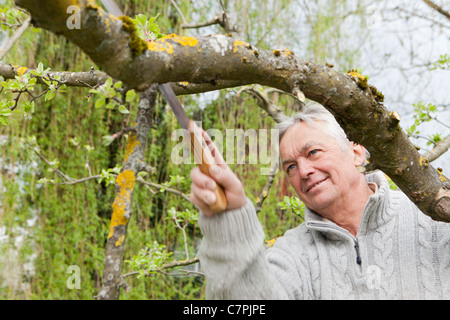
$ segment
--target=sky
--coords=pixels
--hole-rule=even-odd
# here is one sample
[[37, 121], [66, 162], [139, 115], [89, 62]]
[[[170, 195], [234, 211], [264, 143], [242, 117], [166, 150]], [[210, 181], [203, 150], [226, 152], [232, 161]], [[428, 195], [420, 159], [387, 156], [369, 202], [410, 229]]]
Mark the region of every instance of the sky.
[[[367, 41], [364, 42], [360, 62], [364, 71], [369, 77], [369, 82], [377, 87], [385, 95], [385, 106], [390, 110], [397, 110], [401, 117], [400, 125], [405, 128], [413, 124], [414, 104], [421, 101], [425, 104], [431, 103], [438, 106], [438, 119], [450, 126], [450, 70], [437, 69], [432, 71], [430, 64], [437, 60], [441, 54], [450, 54], [450, 21], [431, 9], [422, 1], [412, 1], [397, 0], [393, 1], [380, 1], [373, 5], [368, 26], [369, 31]], [[439, 132], [443, 138], [450, 134], [449, 128], [434, 121], [425, 124], [420, 127], [421, 134], [426, 136]], [[432, 163], [433, 166], [443, 168], [445, 173], [449, 174], [450, 168], [450, 151]], [[429, 149], [424, 139], [412, 139], [413, 142], [424, 150]], [[450, 4], [447, 0], [445, 8], [450, 12]], [[443, 5], [445, 1], [434, 1], [438, 4]]]

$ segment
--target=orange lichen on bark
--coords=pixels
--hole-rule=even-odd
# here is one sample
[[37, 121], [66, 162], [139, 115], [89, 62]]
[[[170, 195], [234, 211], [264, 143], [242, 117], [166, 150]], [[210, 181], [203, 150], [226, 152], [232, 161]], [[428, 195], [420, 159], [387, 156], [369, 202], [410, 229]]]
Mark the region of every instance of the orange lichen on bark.
[[108, 239], [112, 237], [114, 233], [114, 228], [121, 225], [127, 225], [129, 218], [125, 215], [126, 211], [127, 205], [131, 205], [131, 195], [134, 188], [136, 178], [135, 173], [131, 170], [125, 170], [119, 174], [116, 180], [116, 183], [119, 188], [119, 190], [113, 203], [113, 210], [108, 237]]
[[115, 245], [116, 247], [122, 245], [125, 239], [125, 235], [121, 235], [117, 241], [116, 240]]
[[282, 51], [285, 56], [293, 56], [294, 54], [293, 52], [286, 48], [283, 48]]
[[236, 40], [235, 42], [234, 40], [233, 47], [233, 53], [236, 53], [239, 49], [239, 48], [243, 46], [248, 47], [249, 45], [248, 43], [244, 41]]
[[128, 138], [125, 155], [124, 160], [126, 163], [129, 157], [134, 151], [137, 146], [140, 146], [140, 142], [137, 140], [137, 136], [135, 132], [132, 131], [129, 136]]
[[17, 73], [19, 77], [20, 76], [24, 75], [27, 70], [27, 68], [25, 67], [20, 67], [17, 69]]
[[193, 47], [197, 45], [198, 44], [198, 40], [194, 37], [180, 36], [176, 34], [170, 34], [168, 35], [155, 41], [150, 41], [152, 42], [147, 43], [148, 50], [153, 51], [158, 51], [160, 52], [165, 51], [170, 54], [172, 54], [174, 50], [172, 44], [166, 41], [170, 39], [172, 39], [171, 40], [180, 44], [183, 46], [188, 46]]
[[442, 170], [443, 169], [439, 170], [439, 169], [437, 170], [440, 176], [440, 180], [443, 182], [447, 181], [446, 177], [443, 175]]
[[350, 71], [346, 73], [348, 74], [346, 75], [350, 75], [354, 77], [358, 78], [362, 81], [364, 81], [366, 78], [361, 74], [355, 71]]
[[193, 47], [193, 46], [197, 45], [198, 41], [195, 37], [184, 36], [180, 36], [176, 34], [170, 34], [160, 39], [162, 40], [171, 39], [180, 44], [184, 46], [189, 46]]
[[172, 54], [173, 52], [173, 46], [169, 43], [165, 42], [162, 37], [161, 39], [147, 43], [147, 49], [151, 51], [159, 52], [166, 51], [167, 53]]
[[368, 78], [356, 71], [352, 69], [353, 70], [348, 71], [347, 74], [348, 75], [352, 76], [352, 77], [361, 89], [367, 89], [368, 87]]

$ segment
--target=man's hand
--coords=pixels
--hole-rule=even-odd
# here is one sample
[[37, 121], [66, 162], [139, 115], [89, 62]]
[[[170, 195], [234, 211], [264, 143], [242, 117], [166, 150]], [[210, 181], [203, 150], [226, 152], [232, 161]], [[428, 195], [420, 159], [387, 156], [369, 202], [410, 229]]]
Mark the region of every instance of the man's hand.
[[223, 187], [227, 201], [227, 210], [237, 209], [243, 207], [247, 201], [241, 181], [239, 179], [231, 170], [217, 151], [210, 138], [204, 130], [203, 132], [203, 137], [216, 161], [216, 164], [210, 167], [210, 176], [207, 175], [201, 172], [198, 166], [192, 169], [190, 175], [192, 180], [190, 200], [194, 204], [207, 216], [210, 217], [214, 215], [213, 211], [210, 209], [210, 205], [216, 201], [216, 197], [213, 191], [216, 187], [216, 183], [221, 185]]

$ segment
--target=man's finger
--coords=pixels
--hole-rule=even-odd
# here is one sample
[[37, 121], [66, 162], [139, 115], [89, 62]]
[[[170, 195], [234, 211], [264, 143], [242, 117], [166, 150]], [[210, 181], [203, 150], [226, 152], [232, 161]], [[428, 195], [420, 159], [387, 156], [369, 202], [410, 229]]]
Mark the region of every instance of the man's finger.
[[211, 202], [211, 200], [214, 200], [212, 203], [215, 201], [215, 196], [211, 191], [204, 189], [198, 189], [198, 186], [192, 184], [191, 187], [190, 201], [196, 206], [207, 216], [211, 216], [214, 214], [210, 207], [209, 202]]
[[225, 162], [221, 154], [206, 131], [202, 129], [202, 136], [211, 153], [211, 154], [214, 158], [215, 163], [218, 164], [225, 164]]
[[190, 173], [190, 178], [191, 176], [192, 183], [200, 187], [201, 188], [205, 188], [210, 190], [214, 190], [216, 187], [216, 183], [213, 178], [203, 173], [198, 166], [192, 169]]
[[234, 186], [241, 183], [237, 177], [226, 164], [224, 165], [214, 165], [210, 166], [210, 168], [209, 172], [211, 177], [225, 189], [233, 189], [233, 185]]

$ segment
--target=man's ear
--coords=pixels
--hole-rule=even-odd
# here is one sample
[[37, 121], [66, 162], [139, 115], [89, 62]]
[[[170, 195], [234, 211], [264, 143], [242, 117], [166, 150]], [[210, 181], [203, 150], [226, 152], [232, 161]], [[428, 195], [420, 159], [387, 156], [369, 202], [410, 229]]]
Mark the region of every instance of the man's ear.
[[353, 156], [355, 166], [359, 166], [363, 165], [366, 159], [366, 154], [365, 149], [363, 146], [356, 143], [352, 142], [352, 147], [351, 145]]

